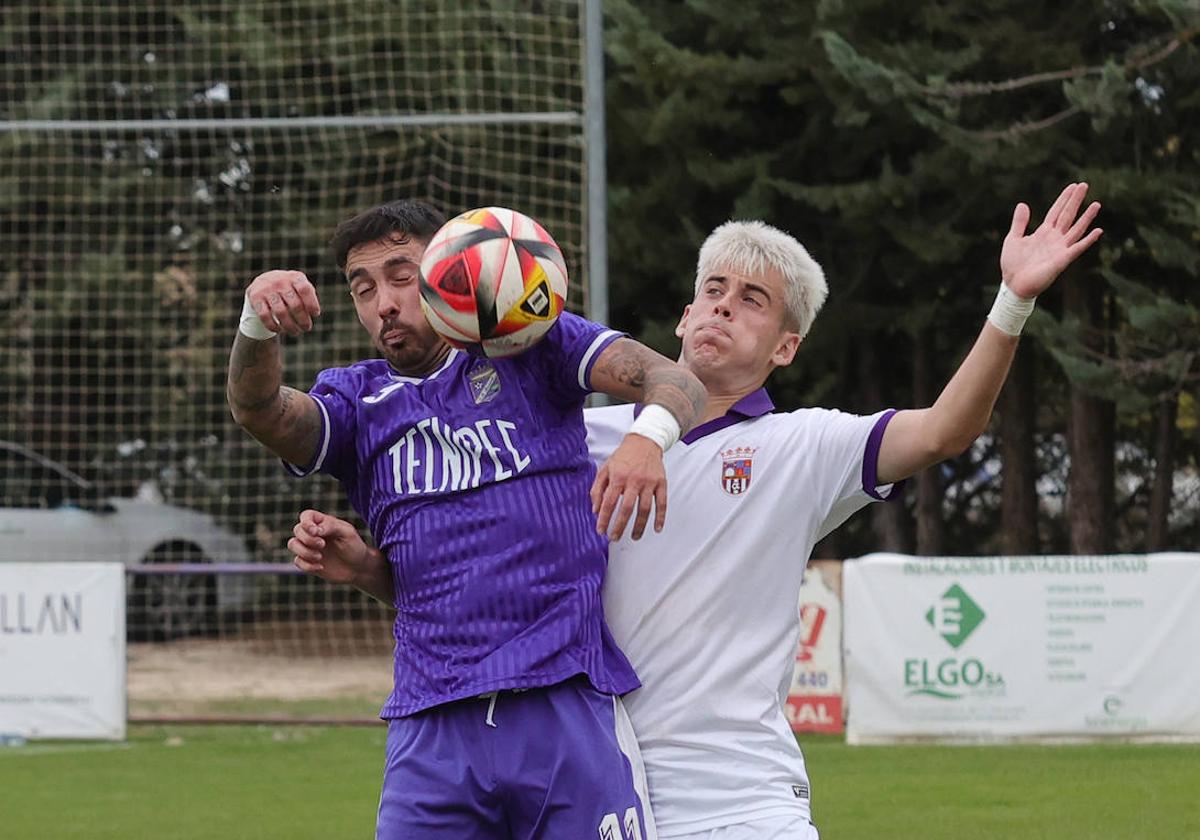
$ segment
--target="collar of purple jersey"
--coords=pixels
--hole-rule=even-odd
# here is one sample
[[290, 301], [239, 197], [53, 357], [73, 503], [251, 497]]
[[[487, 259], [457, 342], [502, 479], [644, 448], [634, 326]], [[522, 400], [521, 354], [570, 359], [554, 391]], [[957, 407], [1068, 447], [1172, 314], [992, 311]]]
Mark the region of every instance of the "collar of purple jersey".
[[[775, 411], [775, 405], [764, 388], [760, 388], [743, 397], [730, 407], [724, 415], [706, 422], [695, 427], [680, 438], [683, 443], [690, 444], [708, 435], [747, 419], [753, 419]], [[636, 404], [634, 408], [634, 418], [638, 416], [642, 410], [642, 404]]]

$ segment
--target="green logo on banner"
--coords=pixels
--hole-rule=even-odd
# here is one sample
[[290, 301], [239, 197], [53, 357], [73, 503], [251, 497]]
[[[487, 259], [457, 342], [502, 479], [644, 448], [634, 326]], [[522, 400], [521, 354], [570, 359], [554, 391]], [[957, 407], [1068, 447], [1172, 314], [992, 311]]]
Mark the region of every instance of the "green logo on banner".
[[954, 648], [959, 648], [982, 622], [985, 616], [983, 611], [958, 584], [953, 584], [927, 612], [925, 617], [930, 626]]
[[[953, 655], [939, 660], [921, 657], [904, 659], [903, 675], [908, 697], [923, 696], [939, 700], [958, 701], [970, 696], [976, 699], [997, 698], [1006, 696], [1005, 680], [1001, 674], [989, 670], [979, 657], [960, 658]], [[952, 584], [925, 613], [926, 622], [954, 649], [960, 648], [985, 619], [985, 611], [957, 584]]]

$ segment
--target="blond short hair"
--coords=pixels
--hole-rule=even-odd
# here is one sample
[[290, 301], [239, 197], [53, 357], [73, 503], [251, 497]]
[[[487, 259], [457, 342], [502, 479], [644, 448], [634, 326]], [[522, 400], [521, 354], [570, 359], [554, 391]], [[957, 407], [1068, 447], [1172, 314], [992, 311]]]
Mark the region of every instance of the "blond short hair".
[[729, 221], [716, 228], [704, 242], [699, 252], [694, 293], [699, 294], [703, 280], [724, 268], [748, 275], [759, 275], [771, 269], [776, 270], [785, 281], [785, 325], [805, 337], [829, 292], [822, 268], [793, 236], [760, 221]]

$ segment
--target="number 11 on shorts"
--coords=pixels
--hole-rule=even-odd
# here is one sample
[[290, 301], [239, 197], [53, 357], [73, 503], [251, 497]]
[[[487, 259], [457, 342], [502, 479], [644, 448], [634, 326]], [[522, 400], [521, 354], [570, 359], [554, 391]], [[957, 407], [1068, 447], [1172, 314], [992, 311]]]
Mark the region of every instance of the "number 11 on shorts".
[[636, 807], [629, 807], [624, 814], [624, 833], [622, 833], [621, 823], [616, 813], [606, 814], [599, 827], [599, 834], [600, 840], [643, 840]]

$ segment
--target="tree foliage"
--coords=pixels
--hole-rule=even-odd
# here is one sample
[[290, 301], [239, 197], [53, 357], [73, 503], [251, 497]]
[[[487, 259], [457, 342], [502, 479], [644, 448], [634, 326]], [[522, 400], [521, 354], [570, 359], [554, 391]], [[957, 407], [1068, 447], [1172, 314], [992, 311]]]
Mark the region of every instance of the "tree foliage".
[[[782, 408], [818, 403], [863, 411], [914, 404], [915, 343], [931, 342], [935, 379], [945, 381], [977, 333], [998, 280], [997, 255], [1015, 202], [1025, 200], [1039, 213], [1068, 181], [1087, 180], [1104, 205], [1102, 246], [1060, 281], [1103, 285], [1106, 318], [1098, 328], [1064, 316], [1058, 293], [1048, 294], [1030, 331], [1050, 353], [1038, 352], [1038, 444], [1046, 551], [1066, 548], [1066, 524], [1061, 513], [1068, 383], [1117, 404], [1120, 410], [1118, 494], [1124, 509], [1143, 507], [1153, 465], [1152, 410], [1164, 401], [1181, 400], [1177, 459], [1180, 487], [1174, 545], [1200, 536], [1194, 401], [1197, 390], [1197, 304], [1198, 180], [1196, 35], [1200, 9], [1187, 1], [1042, 4], [1012, 0], [958, 3], [827, 0], [811, 4], [742, 3], [732, 15], [727, 4], [609, 1], [609, 99], [613, 277], [617, 318], [669, 353], [677, 350], [669, 329], [690, 292], [689, 268], [704, 234], [727, 217], [762, 218], [795, 234], [824, 266], [830, 279], [830, 299], [791, 369], [777, 374], [772, 387]], [[949, 551], [970, 554], [997, 550], [1000, 463], [988, 436], [973, 452], [943, 468]], [[856, 551], [880, 544], [860, 523], [839, 548]], [[1134, 527], [1120, 534], [1122, 548], [1142, 548], [1144, 534]]]
[[[582, 155], [577, 125], [350, 125], [344, 118], [521, 111], [572, 113], [582, 109], [580, 21], [575, 0], [491, 0], [466, 5], [417, 0], [138, 0], [115, 3], [12, 0], [0, 15], [0, 122], [0, 217], [0, 438], [16, 440], [99, 480], [110, 493], [130, 494], [147, 482], [170, 502], [211, 512], [279, 560], [296, 513], [310, 504], [345, 512], [344, 494], [331, 482], [288, 483], [275, 462], [231, 422], [224, 398], [225, 367], [244, 288], [254, 276], [273, 267], [304, 270], [321, 291], [324, 314], [315, 332], [285, 347], [288, 382], [304, 389], [322, 367], [345, 364], [373, 353], [325, 246], [336, 223], [367, 206], [402, 196], [431, 200], [451, 212], [488, 204], [518, 205], [552, 229], [573, 265], [583, 262]], [[262, 119], [324, 121], [251, 126], [221, 121]], [[33, 120], [64, 122], [60, 127], [10, 129]]]
[[[1071, 418], [1071, 388], [1118, 409], [1115, 492], [1122, 548], [1141, 549], [1165, 416], [1175, 433], [1168, 464], [1175, 480], [1168, 545], [1200, 544], [1199, 361], [1200, 130], [1196, 0], [1074, 0], [1050, 6], [1025, 0], [899, 3], [868, 0], [727, 3], [716, 0], [606, 0], [612, 322], [672, 354], [680, 306], [691, 297], [696, 249], [709, 230], [730, 217], [764, 219], [797, 235], [828, 271], [832, 295], [794, 365], [776, 375], [771, 388], [782, 409], [818, 404], [865, 412], [917, 402], [926, 382], [944, 382], [972, 341], [996, 287], [998, 248], [1018, 199], [1041, 211], [1065, 183], [1086, 178], [1104, 204], [1102, 245], [1062, 280], [1102, 290], [1098, 318], [1084, 321], [1054, 291], [1042, 301], [1022, 352], [1034, 352], [1042, 549], [1068, 546], [1061, 496], [1069, 463], [1063, 432]], [[262, 269], [287, 266], [308, 269], [327, 297], [319, 331], [288, 347], [288, 379], [306, 385], [318, 369], [369, 353], [323, 246], [333, 225], [352, 210], [400, 194], [431, 198], [451, 210], [484, 203], [515, 204], [549, 224], [575, 267], [583, 263], [580, 187], [584, 156], [577, 125], [534, 127], [168, 129], [0, 132], [0, 332], [0, 429], [78, 468], [95, 468], [119, 491], [151, 479], [170, 500], [211, 510], [276, 552], [296, 510], [307, 503], [336, 504], [340, 493], [291, 489], [227, 418], [222, 395], [224, 359], [242, 288]], [[412, 0], [187, 0], [94, 4], [9, 2], [0, 18], [0, 120], [331, 118], [439, 112], [570, 111], [581, 108], [578, 4], [564, 0], [497, 0], [468, 4]], [[969, 554], [998, 550], [1000, 446], [990, 433], [967, 455], [941, 467], [945, 551]], [[845, 555], [913, 531], [903, 517], [854, 520], [836, 548]]]

